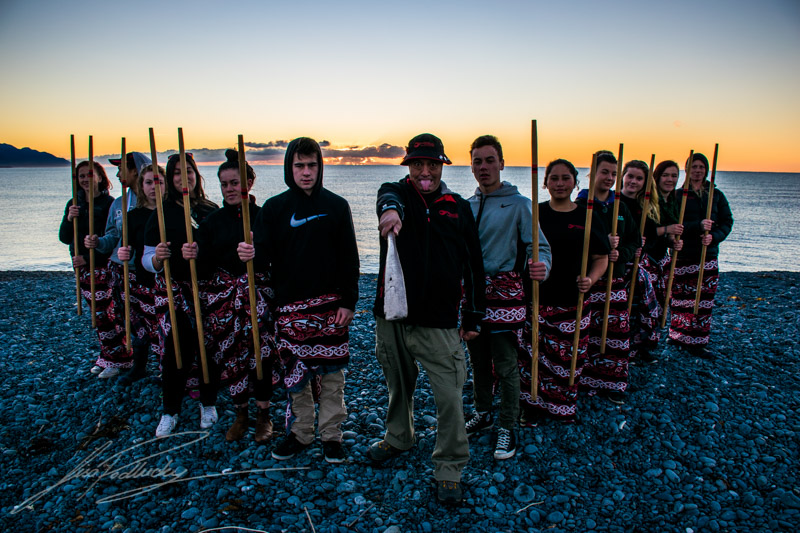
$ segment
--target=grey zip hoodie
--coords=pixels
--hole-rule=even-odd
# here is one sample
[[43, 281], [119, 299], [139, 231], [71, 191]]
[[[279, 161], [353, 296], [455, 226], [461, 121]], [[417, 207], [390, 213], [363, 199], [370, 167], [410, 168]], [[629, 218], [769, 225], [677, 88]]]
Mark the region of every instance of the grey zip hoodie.
[[[484, 196], [478, 187], [473, 196], [468, 200], [477, 224], [481, 247], [485, 273], [490, 276], [503, 272], [515, 271], [522, 273], [526, 270], [527, 261], [532, 255], [532, 213], [531, 200], [521, 195], [517, 187], [503, 180], [501, 188]], [[550, 245], [539, 228], [539, 260], [545, 263], [548, 277], [552, 263]]]

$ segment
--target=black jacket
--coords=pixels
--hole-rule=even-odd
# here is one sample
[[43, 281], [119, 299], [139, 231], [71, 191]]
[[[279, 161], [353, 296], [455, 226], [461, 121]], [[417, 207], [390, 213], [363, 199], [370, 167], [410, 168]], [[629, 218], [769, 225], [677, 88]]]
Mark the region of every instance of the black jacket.
[[[679, 253], [679, 258], [686, 260], [695, 260], [699, 261], [702, 249], [701, 238], [704, 232], [701, 228], [700, 223], [706, 216], [708, 202], [709, 182], [705, 181], [703, 185], [704, 191], [702, 198], [689, 188], [683, 222], [684, 230], [682, 237], [684, 241], [683, 249]], [[707, 258], [718, 258], [719, 244], [730, 234], [733, 224], [733, 219], [729, 204], [726, 197], [720, 190], [715, 188], [712, 201], [711, 219], [713, 223], [710, 233], [712, 237], [712, 242], [707, 249]]]
[[[636, 250], [641, 246], [641, 240], [638, 230], [638, 224], [624, 202], [620, 202], [618, 213], [617, 234], [620, 238], [618, 248], [619, 256], [613, 267], [613, 277], [620, 277], [624, 275], [628, 264], [634, 260]], [[603, 230], [606, 235], [610, 235], [612, 231], [614, 202], [610, 198], [606, 203], [595, 199], [593, 210], [598, 216], [603, 225]], [[575, 201], [579, 206], [586, 207], [586, 197], [578, 197]]]
[[[63, 244], [68, 244], [71, 256], [80, 255], [89, 263], [89, 251], [84, 245], [84, 238], [89, 232], [88, 202], [82, 189], [78, 194], [78, 205], [80, 209], [80, 214], [78, 218], [78, 254], [74, 250], [74, 231], [73, 222], [67, 220], [68, 208], [73, 204], [71, 199], [67, 202], [59, 231], [59, 239]], [[94, 200], [94, 231], [99, 236], [104, 235], [108, 215], [110, 207], [114, 200], [107, 191], [103, 191]], [[104, 268], [111, 254], [102, 254], [95, 250], [95, 266]]]
[[[377, 199], [378, 218], [388, 208], [396, 208], [404, 224], [396, 239], [397, 247], [405, 281], [409, 314], [402, 322], [426, 327], [453, 328], [458, 327], [459, 305], [462, 299], [462, 279], [465, 301], [462, 311], [462, 328], [467, 331], [476, 331], [485, 313], [485, 284], [483, 262], [477, 229], [469, 203], [457, 194], [449, 191], [443, 183], [436, 192], [423, 196], [407, 177], [399, 182], [382, 184]], [[374, 311], [376, 316], [384, 317], [383, 290], [387, 249], [387, 239], [380, 239], [380, 267]]]
[[[246, 264], [240, 260], [237, 251], [238, 244], [244, 241], [244, 230], [241, 205], [230, 205], [224, 202], [222, 207], [209, 214], [200, 225], [196, 235], [196, 241], [198, 245], [198, 274], [201, 279], [207, 279], [214, 275], [215, 271], [220, 269], [235, 277], [243, 275], [246, 271]], [[251, 201], [249, 205], [250, 224], [252, 228], [260, 208]]]
[[[184, 207], [173, 202], [164, 201], [163, 207], [166, 241], [170, 243], [170, 269], [172, 278], [177, 281], [191, 281], [189, 261], [183, 259], [182, 250], [182, 245], [187, 242]], [[193, 241], [196, 237], [199, 225], [217, 206], [209, 202], [209, 204], [198, 204], [192, 208], [191, 213], [193, 232], [192, 230]], [[145, 234], [145, 246], [156, 246], [160, 241], [160, 234], [157, 211], [153, 210], [152, 214], [146, 225]]]

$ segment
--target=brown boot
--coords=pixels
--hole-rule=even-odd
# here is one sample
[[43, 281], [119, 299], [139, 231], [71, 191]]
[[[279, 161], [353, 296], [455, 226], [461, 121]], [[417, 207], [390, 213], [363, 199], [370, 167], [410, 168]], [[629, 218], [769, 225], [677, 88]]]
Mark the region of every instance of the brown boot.
[[273, 435], [273, 424], [270, 417], [269, 408], [258, 408], [255, 431], [255, 441], [260, 444], [263, 444], [269, 441]]
[[237, 415], [236, 419], [225, 435], [228, 442], [236, 441], [242, 439], [247, 432], [249, 423], [248, 412], [248, 406], [243, 406], [241, 407], [237, 407]]

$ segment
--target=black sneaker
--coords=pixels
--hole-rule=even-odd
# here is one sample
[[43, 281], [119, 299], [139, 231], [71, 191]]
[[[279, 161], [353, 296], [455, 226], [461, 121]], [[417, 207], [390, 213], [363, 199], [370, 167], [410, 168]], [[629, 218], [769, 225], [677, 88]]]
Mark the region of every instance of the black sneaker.
[[437, 497], [439, 502], [447, 504], [456, 504], [461, 502], [463, 494], [460, 482], [450, 481], [437, 481]]
[[322, 443], [325, 461], [336, 464], [345, 462], [346, 458], [346, 454], [341, 443], [337, 441], [323, 441]]
[[695, 346], [690, 346], [687, 350], [691, 356], [707, 359], [714, 359], [713, 353], [704, 345], [697, 345]]
[[652, 364], [658, 361], [656, 357], [651, 353], [649, 349], [640, 349], [638, 356], [639, 360], [644, 364]]
[[516, 454], [516, 440], [515, 431], [504, 428], [498, 428], [496, 444], [494, 454], [494, 458], [498, 460], [503, 460], [511, 458]]
[[307, 448], [310, 444], [303, 444], [298, 441], [293, 433], [291, 433], [281, 441], [280, 441], [276, 447], [272, 452], [272, 457], [277, 460], [285, 460], [289, 459], [301, 451]]
[[484, 429], [488, 429], [493, 427], [493, 420], [490, 412], [482, 412], [474, 411], [466, 422], [465, 425], [467, 436], [470, 436]]
[[134, 367], [134, 368], [124, 374], [118, 379], [117, 384], [121, 386], [126, 386], [130, 385], [134, 382], [144, 378], [147, 374], [146, 370], [141, 368]]
[[624, 392], [614, 390], [606, 389], [600, 389], [598, 392], [599, 395], [604, 397], [613, 403], [620, 405], [625, 404], [626, 396]]
[[374, 463], [381, 464], [405, 452], [405, 450], [402, 450], [393, 446], [384, 440], [381, 440], [371, 445], [368, 451], [368, 455]]

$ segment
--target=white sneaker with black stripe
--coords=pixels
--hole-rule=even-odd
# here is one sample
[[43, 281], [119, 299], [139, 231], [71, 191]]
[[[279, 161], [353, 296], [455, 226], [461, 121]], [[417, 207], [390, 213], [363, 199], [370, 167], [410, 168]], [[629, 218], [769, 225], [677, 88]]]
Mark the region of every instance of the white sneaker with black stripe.
[[504, 428], [499, 428], [497, 434], [497, 439], [494, 454], [494, 458], [498, 460], [503, 460], [511, 458], [516, 454], [516, 440], [515, 431]]

